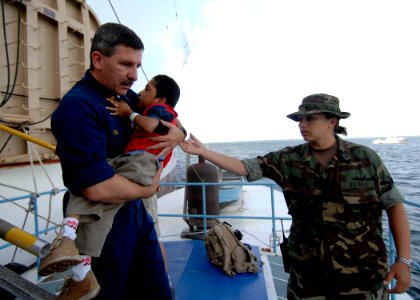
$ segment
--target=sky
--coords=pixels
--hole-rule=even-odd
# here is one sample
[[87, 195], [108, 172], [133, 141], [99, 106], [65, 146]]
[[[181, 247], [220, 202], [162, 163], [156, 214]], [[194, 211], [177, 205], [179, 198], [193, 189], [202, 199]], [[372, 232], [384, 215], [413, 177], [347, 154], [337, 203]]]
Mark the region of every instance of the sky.
[[[135, 91], [141, 90], [147, 81], [143, 71], [149, 79], [158, 74], [168, 74], [180, 84], [181, 96], [176, 109], [185, 128], [204, 142], [218, 142], [297, 139], [301, 138], [297, 124], [285, 116], [290, 113], [295, 112], [304, 97], [314, 93], [326, 93], [339, 97], [341, 111], [351, 112], [351, 117], [339, 123], [348, 129], [348, 138], [398, 136], [420, 136], [420, 127], [417, 122], [420, 96], [420, 41], [419, 37], [420, 19], [418, 15], [420, 2], [415, 0], [209, 0], [110, 0], [121, 22], [136, 31], [145, 44], [142, 69], [139, 69], [139, 79], [133, 87]], [[101, 23], [118, 22], [108, 0], [87, 0], [88, 5], [94, 10]]]

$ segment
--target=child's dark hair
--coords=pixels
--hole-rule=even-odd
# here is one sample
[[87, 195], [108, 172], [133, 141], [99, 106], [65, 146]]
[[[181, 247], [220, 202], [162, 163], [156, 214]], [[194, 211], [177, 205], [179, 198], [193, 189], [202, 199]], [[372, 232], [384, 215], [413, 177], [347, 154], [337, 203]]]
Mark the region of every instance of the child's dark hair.
[[170, 77], [166, 75], [157, 75], [152, 78], [156, 89], [156, 97], [165, 98], [166, 100], [166, 104], [174, 108], [176, 105], [179, 99], [180, 95], [180, 89], [178, 85], [175, 80]]

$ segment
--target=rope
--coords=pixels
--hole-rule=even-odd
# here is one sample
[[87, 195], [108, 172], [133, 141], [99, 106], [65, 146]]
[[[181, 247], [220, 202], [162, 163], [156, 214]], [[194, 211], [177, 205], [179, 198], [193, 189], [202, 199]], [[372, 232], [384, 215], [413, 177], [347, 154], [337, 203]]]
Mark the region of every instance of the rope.
[[[31, 167], [32, 177], [34, 185], [35, 193], [38, 194], [39, 194], [38, 192], [36, 180], [34, 168], [32, 153], [31, 148], [32, 150], [32, 147], [28, 141], [26, 142], [29, 150], [28, 152], [29, 156], [29, 159]], [[27, 135], [27, 130], [24, 129], [24, 130]]]
[[202, 182], [204, 182], [204, 180], [199, 174], [194, 165], [191, 166], [194, 171], [198, 177], [201, 181]]
[[[0, 183], [0, 185], [6, 187], [18, 190], [29, 193], [30, 194], [34, 194], [38, 196], [40, 195], [35, 193], [35, 192], [21, 188], [14, 186], [9, 185], [2, 183]], [[3, 196], [0, 195], [0, 197], [1, 197], [6, 200], [7, 198]]]
[[36, 179], [34, 175], [34, 168], [32, 155], [32, 151], [34, 152], [38, 162], [40, 166], [52, 187], [52, 188], [49, 199], [48, 208], [48, 216], [46, 220], [45, 229], [49, 227], [52, 209], [52, 197], [58, 194], [59, 193], [59, 189], [55, 186], [51, 178], [45, 168], [44, 164], [43, 164], [38, 152], [35, 148], [33, 144], [28, 141], [27, 142], [28, 148], [30, 149], [29, 153], [30, 157], [31, 167], [33, 175], [34, 180], [35, 190], [37, 191], [36, 183]]
[[[28, 209], [25, 209], [26, 213], [21, 229], [23, 230], [25, 229], [28, 218], [28, 216], [30, 212], [33, 212], [34, 208], [34, 197], [32, 196], [29, 201], [28, 204]], [[14, 252], [12, 258], [12, 262], [14, 262], [17, 252], [18, 247], [15, 247]]]
[[[49, 220], [45, 217], [41, 216], [43, 215], [37, 214], [33, 211], [30, 211], [28, 212], [33, 214], [33, 215], [42, 219], [49, 222], [55, 226], [59, 226], [61, 224], [54, 223], [53, 221]], [[28, 208], [25, 207], [21, 205], [14, 202], [10, 202], [13, 204], [26, 211], [28, 211]]]
[[36, 156], [37, 160], [45, 175], [50, 183], [52, 187], [52, 192], [55, 195], [59, 193], [59, 189], [54, 185], [54, 183], [46, 170], [44, 165], [38, 153], [34, 147], [33, 144], [28, 142], [28, 143], [34, 152]]

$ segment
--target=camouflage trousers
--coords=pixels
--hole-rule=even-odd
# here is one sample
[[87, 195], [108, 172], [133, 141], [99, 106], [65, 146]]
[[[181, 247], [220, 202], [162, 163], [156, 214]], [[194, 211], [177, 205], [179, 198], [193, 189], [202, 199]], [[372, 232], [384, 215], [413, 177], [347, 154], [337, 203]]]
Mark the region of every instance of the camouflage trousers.
[[287, 299], [290, 300], [388, 300], [390, 295], [386, 292], [386, 287], [383, 287], [375, 291], [360, 290], [358, 286], [352, 286], [353, 292], [338, 295], [340, 291], [334, 290], [337, 288], [335, 282], [327, 277], [322, 276], [322, 274], [311, 273], [309, 276], [307, 273], [305, 279], [292, 268], [290, 271], [290, 275], [287, 290]]
[[305, 298], [301, 298], [297, 297], [288, 287], [288, 294], [287, 299], [290, 300], [388, 300], [389, 298], [389, 294], [385, 292], [385, 289], [383, 289], [376, 291], [376, 293], [369, 292], [365, 293], [349, 295], [344, 295], [331, 298], [329, 297], [324, 296], [320, 296]]

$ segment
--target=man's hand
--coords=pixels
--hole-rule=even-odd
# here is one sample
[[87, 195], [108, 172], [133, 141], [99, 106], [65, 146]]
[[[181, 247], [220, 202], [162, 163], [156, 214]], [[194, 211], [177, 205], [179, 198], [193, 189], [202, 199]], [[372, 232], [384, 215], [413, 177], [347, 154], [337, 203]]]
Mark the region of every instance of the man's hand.
[[156, 157], [158, 158], [166, 155], [174, 149], [178, 145], [183, 141], [185, 137], [183, 131], [172, 123], [161, 120], [160, 121], [163, 125], [169, 128], [168, 134], [162, 136], [150, 137], [150, 141], [151, 140], [155, 142], [159, 142], [157, 144], [149, 147], [146, 149], [162, 149], [160, 153]]
[[160, 164], [160, 165], [154, 176], [152, 180], [152, 184], [148, 186], [151, 190], [152, 194], [149, 195], [151, 196], [144, 196], [144, 198], [148, 198], [159, 192], [160, 188], [160, 180], [161, 174], [163, 170], [163, 164]]

